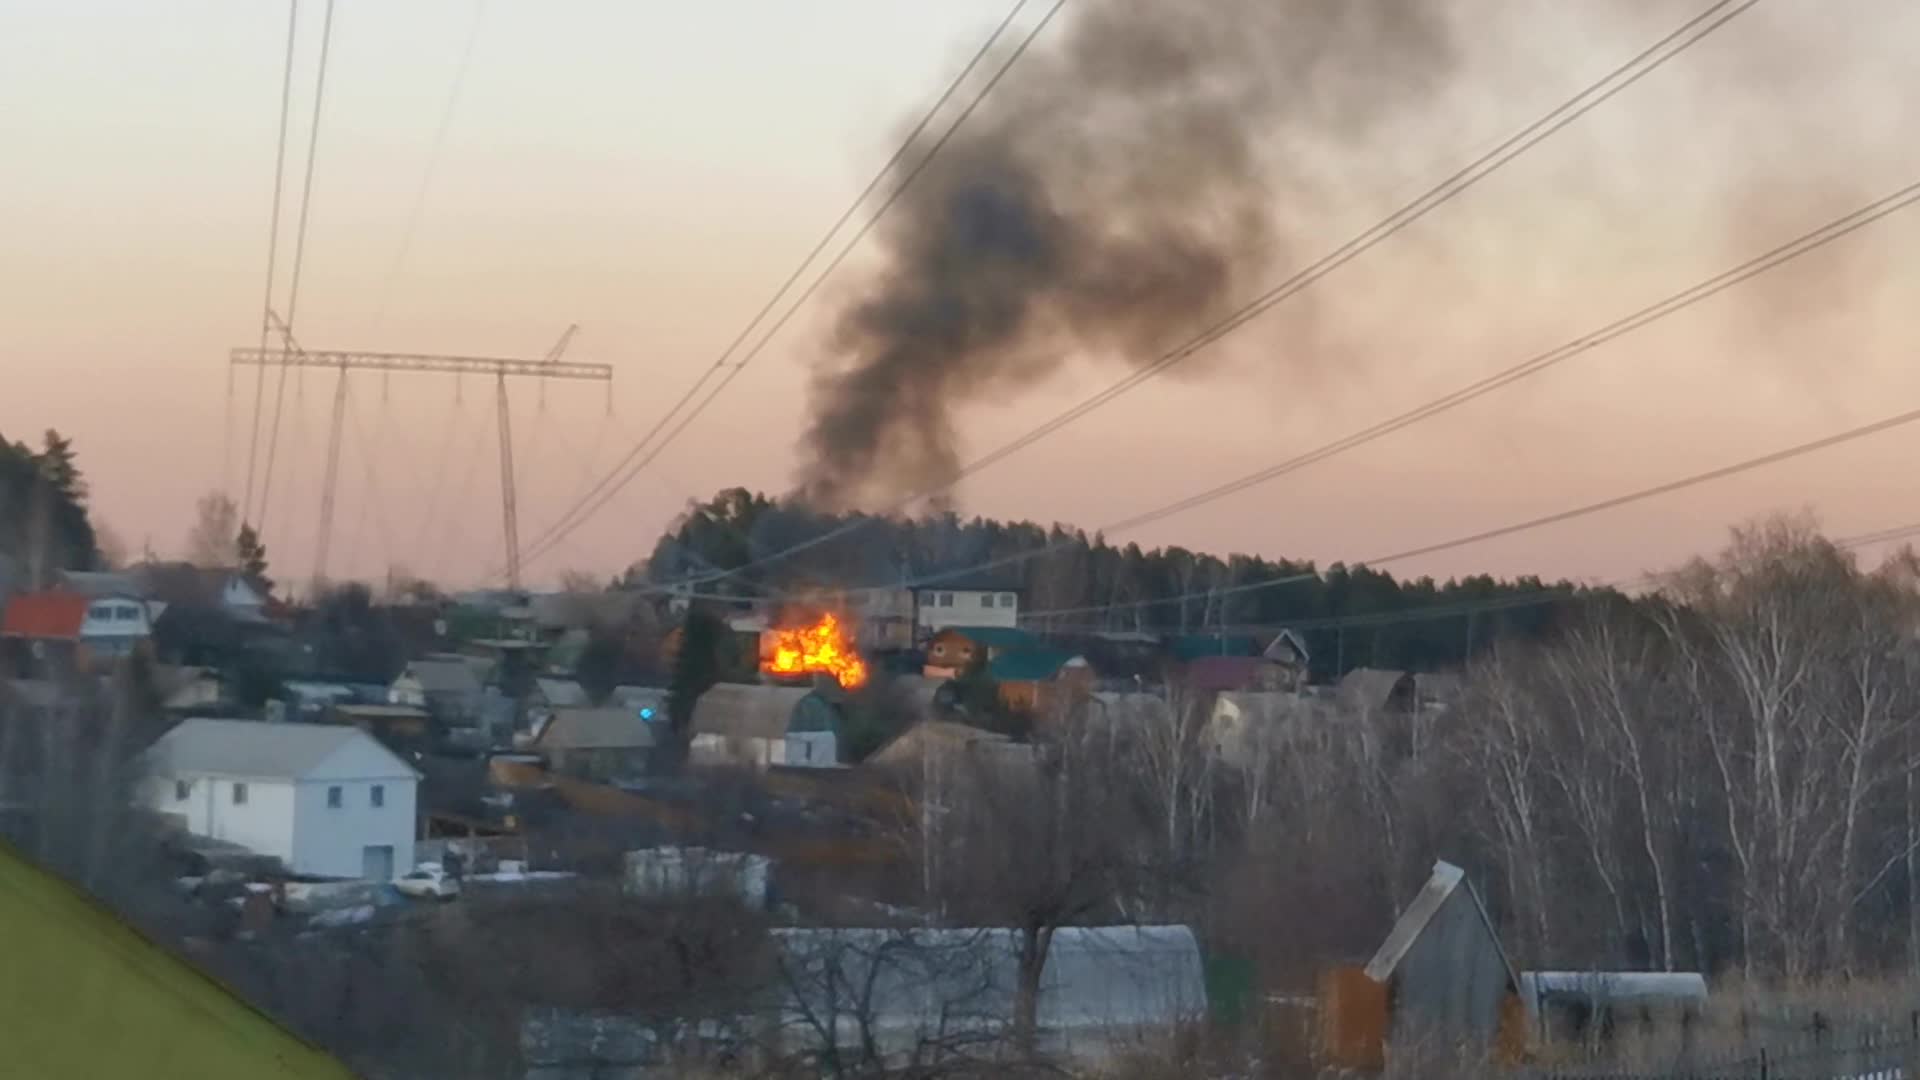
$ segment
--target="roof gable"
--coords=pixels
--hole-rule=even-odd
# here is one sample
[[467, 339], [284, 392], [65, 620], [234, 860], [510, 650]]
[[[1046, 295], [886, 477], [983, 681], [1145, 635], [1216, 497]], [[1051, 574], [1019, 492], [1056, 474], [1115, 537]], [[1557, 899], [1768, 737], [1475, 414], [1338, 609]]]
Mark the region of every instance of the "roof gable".
[[1310, 663], [1310, 653], [1303, 638], [1290, 628], [1283, 628], [1268, 644], [1261, 655], [1270, 660], [1304, 665]]
[[1499, 957], [1513, 987], [1519, 987], [1518, 973], [1506, 955], [1492, 922], [1474, 889], [1466, 880], [1462, 869], [1444, 861], [1436, 861], [1430, 879], [1399, 919], [1365, 969], [1365, 974], [1374, 981], [1384, 983], [1391, 979], [1400, 962], [1411, 952], [1428, 925], [1449, 902], [1457, 901], [1471, 904], [1481, 924]]
[[348, 725], [325, 725], [340, 727], [352, 734], [319, 760], [299, 778], [304, 781], [347, 780], [392, 780], [419, 779], [422, 774], [379, 740], [359, 727]]

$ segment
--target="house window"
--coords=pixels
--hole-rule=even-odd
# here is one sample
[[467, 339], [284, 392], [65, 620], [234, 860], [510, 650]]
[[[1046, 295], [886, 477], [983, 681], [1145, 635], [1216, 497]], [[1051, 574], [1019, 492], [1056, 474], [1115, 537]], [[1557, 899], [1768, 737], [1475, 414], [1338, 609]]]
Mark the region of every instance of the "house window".
[[1009, 609], [1016, 607], [1016, 599], [1015, 594], [1009, 592], [1000, 594], [1000, 606]]
[[370, 792], [370, 802], [372, 807], [376, 808], [380, 808], [384, 806], [384, 786], [379, 784], [371, 785]]
[[943, 592], [938, 595], [938, 606], [944, 608], [953, 606], [954, 600], [954, 594], [950, 592]]
[[336, 785], [327, 787], [327, 805], [330, 809], [335, 808], [340, 808], [343, 803], [343, 790], [341, 786]]
[[175, 795], [176, 801], [185, 801], [190, 797], [192, 784], [191, 781], [183, 780], [177, 780], [175, 783]]
[[996, 598], [994, 594], [989, 593], [980, 595], [980, 602], [982, 607], [989, 608], [994, 607]]
[[246, 805], [248, 797], [248, 785], [244, 782], [233, 782], [231, 800], [234, 805]]

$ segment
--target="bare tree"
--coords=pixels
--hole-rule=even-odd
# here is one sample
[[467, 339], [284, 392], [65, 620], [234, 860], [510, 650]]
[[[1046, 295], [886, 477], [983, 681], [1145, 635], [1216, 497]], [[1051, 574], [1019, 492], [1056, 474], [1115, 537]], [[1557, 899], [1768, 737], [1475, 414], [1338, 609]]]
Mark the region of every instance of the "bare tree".
[[131, 551], [125, 539], [110, 524], [96, 516], [93, 522], [96, 548], [103, 568], [110, 570], [123, 569], [129, 565]]
[[1179, 684], [1166, 687], [1157, 706], [1128, 719], [1120, 733], [1132, 760], [1128, 772], [1139, 780], [1161, 825], [1162, 865], [1170, 872], [1161, 876], [1168, 885], [1178, 879], [1177, 868], [1190, 864], [1200, 854], [1204, 829], [1211, 810], [1217, 758], [1206, 737], [1209, 718], [1204, 708], [1205, 698]]
[[773, 1073], [826, 1077], [910, 1077], [932, 1080], [941, 1076], [976, 1073], [1005, 1057], [1009, 1021], [1006, 986], [997, 976], [1002, 949], [995, 931], [976, 929], [946, 930], [908, 927], [868, 928], [823, 927], [774, 930], [777, 976], [773, 990], [777, 1020], [762, 1052]]
[[210, 492], [197, 500], [195, 522], [186, 537], [185, 558], [194, 565], [204, 567], [230, 567], [237, 563], [237, 539], [240, 525], [238, 508], [230, 497], [220, 492]]
[[1549, 912], [1555, 899], [1550, 891], [1551, 845], [1550, 797], [1545, 778], [1545, 758], [1551, 753], [1541, 721], [1542, 706], [1527, 678], [1539, 662], [1516, 646], [1497, 648], [1474, 670], [1462, 727], [1455, 742], [1465, 773], [1482, 778], [1482, 805], [1489, 823], [1488, 845], [1506, 868], [1511, 909], [1522, 919], [1526, 955], [1554, 956]]
[[[1014, 932], [1015, 976], [1011, 1007], [1011, 1032], [1018, 1055], [1031, 1060], [1037, 1052], [1041, 977], [1055, 932], [1061, 927], [1120, 917], [1137, 895], [1144, 856], [1138, 844], [1148, 825], [1123, 778], [1125, 764], [1105, 735], [1065, 724], [1040, 760], [1003, 755], [968, 757], [951, 763], [948, 792], [966, 791], [966, 799], [949, 798], [939, 828], [904, 838], [908, 844], [932, 843], [940, 849], [922, 864], [934, 868], [927, 901], [959, 925], [1005, 927]], [[951, 773], [965, 770], [965, 781], [956, 784]]]

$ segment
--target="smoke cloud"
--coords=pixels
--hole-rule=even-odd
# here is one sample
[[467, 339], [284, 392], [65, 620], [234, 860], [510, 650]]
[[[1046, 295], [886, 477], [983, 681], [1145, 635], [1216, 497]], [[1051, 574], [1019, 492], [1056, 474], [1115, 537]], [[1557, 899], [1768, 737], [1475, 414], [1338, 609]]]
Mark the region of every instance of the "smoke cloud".
[[1054, 373], [1068, 354], [1114, 364], [1145, 365], [1267, 284], [1253, 279], [1280, 255], [1276, 208], [1310, 200], [1311, 187], [1288, 162], [1336, 151], [1410, 103], [1450, 71], [1455, 57], [1442, 5], [1312, 0], [1090, 0], [1062, 11], [1072, 21], [1052, 27], [892, 209], [877, 231], [883, 263], [840, 309], [811, 389], [811, 421], [804, 438], [799, 497], [826, 509], [858, 506], [951, 482], [960, 470], [954, 414], [964, 406], [1008, 400]]

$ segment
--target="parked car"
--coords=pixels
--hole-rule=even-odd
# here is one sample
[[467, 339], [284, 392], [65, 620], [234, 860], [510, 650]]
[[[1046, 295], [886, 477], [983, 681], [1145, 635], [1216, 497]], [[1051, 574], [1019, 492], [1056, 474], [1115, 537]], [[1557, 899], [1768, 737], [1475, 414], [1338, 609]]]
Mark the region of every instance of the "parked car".
[[404, 895], [421, 899], [453, 900], [460, 894], [459, 882], [437, 864], [424, 864], [394, 882], [395, 888]]

